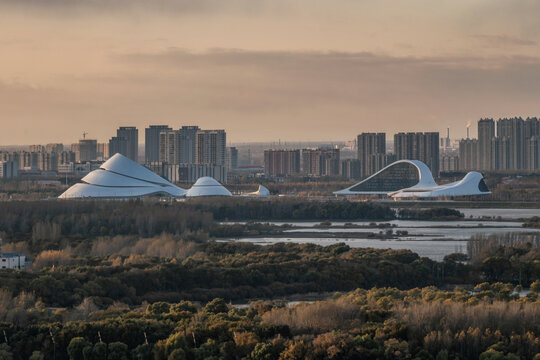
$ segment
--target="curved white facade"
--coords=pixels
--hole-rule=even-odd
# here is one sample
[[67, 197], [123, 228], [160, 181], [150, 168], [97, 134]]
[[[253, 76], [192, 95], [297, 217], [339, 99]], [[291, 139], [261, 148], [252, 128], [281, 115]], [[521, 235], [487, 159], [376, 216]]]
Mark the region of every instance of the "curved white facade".
[[262, 185], [259, 185], [259, 187], [257, 191], [249, 193], [244, 194], [244, 196], [253, 197], [266, 197], [270, 196], [270, 192], [267, 188]]
[[337, 195], [358, 195], [385, 194], [395, 199], [410, 198], [429, 198], [459, 196], [482, 195], [491, 193], [483, 181], [483, 176], [478, 172], [469, 172], [462, 180], [447, 184], [437, 185], [434, 180], [431, 172], [427, 166], [423, 162], [416, 160], [399, 160], [387, 166], [373, 175], [346, 189], [334, 192]]
[[200, 177], [195, 183], [187, 192], [186, 197], [216, 196], [232, 196], [229, 190], [222, 186], [218, 181], [211, 177]]
[[178, 197], [182, 197], [186, 195], [186, 190], [178, 187], [169, 182], [145, 167], [118, 153], [80, 180], [83, 182], [73, 185], [58, 197], [64, 199], [89, 198], [120, 198], [139, 197], [156, 194], [163, 194]]

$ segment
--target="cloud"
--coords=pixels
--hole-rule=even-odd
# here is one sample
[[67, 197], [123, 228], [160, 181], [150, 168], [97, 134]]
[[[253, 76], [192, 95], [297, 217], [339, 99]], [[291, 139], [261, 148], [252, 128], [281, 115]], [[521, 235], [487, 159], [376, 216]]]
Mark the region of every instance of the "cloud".
[[79, 15], [85, 15], [98, 13], [124, 13], [139, 12], [146, 13], [151, 12], [163, 14], [175, 14], [210, 13], [227, 11], [233, 9], [249, 12], [259, 11], [274, 6], [270, 0], [259, 0], [255, 1], [247, 0], [229, 0], [225, 1], [221, 0], [0, 0], [0, 7], [38, 11], [53, 15], [69, 13]]
[[520, 38], [504, 35], [490, 35], [481, 34], [471, 36], [480, 40], [484, 42], [486, 46], [497, 48], [502, 47], [527, 46], [536, 46], [537, 42], [532, 40]]
[[[98, 73], [74, 74], [60, 78], [55, 89], [33, 89], [29, 86], [0, 86], [1, 119], [13, 119], [11, 130], [16, 134], [19, 128], [35, 129], [36, 139], [47, 136], [50, 141], [61, 135], [55, 130], [60, 128], [74, 137], [83, 130], [89, 131], [101, 141], [107, 140], [119, 124], [145, 127], [151, 123], [165, 123], [175, 127], [194, 123], [207, 128], [226, 128], [231, 141], [334, 139], [348, 139], [353, 134], [363, 131], [441, 130], [449, 127], [462, 129], [467, 120], [488, 116], [540, 115], [540, 59], [533, 57], [397, 57], [366, 52], [254, 51], [235, 49], [217, 49], [201, 52], [172, 48], [159, 52], [135, 52], [114, 54], [110, 60], [114, 68], [123, 70]], [[47, 127], [28, 126], [31, 121], [45, 120]], [[0, 142], [12, 141], [0, 136]]]

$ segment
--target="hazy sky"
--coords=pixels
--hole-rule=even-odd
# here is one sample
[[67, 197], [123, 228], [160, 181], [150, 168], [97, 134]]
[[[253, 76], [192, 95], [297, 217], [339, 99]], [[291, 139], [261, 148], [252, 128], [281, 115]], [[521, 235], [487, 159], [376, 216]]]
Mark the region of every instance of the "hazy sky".
[[100, 141], [109, 140], [119, 125], [137, 125], [142, 141], [145, 127], [150, 124], [168, 124], [175, 128], [196, 123], [203, 128], [225, 128], [230, 141], [305, 140], [346, 140], [363, 131], [444, 131], [449, 125], [452, 137], [463, 137], [467, 121], [475, 122], [481, 117], [540, 116], [540, 1], [532, 0], [406, 0], [387, 1], [341, 0], [0, 0], [0, 145], [76, 141], [84, 130]]

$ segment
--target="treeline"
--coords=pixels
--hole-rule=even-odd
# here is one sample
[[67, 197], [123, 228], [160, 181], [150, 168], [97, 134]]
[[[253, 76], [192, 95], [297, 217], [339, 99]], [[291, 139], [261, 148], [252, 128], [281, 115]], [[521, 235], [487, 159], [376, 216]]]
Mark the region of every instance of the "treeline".
[[216, 220], [223, 221], [227, 220], [232, 221], [248, 220], [255, 221], [288, 220], [286, 221], [304, 220], [387, 220], [396, 218], [394, 211], [386, 205], [368, 202], [354, 202], [345, 200], [325, 201], [313, 201], [295, 198], [272, 199], [263, 201], [259, 200], [237, 198], [209, 199], [191, 199], [187, 204], [194, 209], [211, 212]]
[[540, 278], [540, 235], [537, 233], [525, 234], [527, 233], [507, 233], [505, 234], [494, 234], [488, 235], [482, 234], [478, 234], [472, 237], [467, 243], [467, 250], [469, 257], [471, 267], [482, 274], [483, 278], [489, 281], [508, 282], [520, 284], [527, 284]]
[[214, 220], [322, 220], [330, 219], [361, 220], [393, 219], [395, 215], [389, 207], [377, 204], [342, 201], [331, 201], [323, 202], [294, 199], [279, 199], [267, 201], [260, 201], [251, 199], [230, 198], [226, 199], [202, 199], [174, 203], [138, 200], [126, 201], [4, 201], [0, 207], [0, 235], [5, 241], [24, 240], [31, 239], [35, 241], [57, 240], [63, 237], [87, 237], [125, 235], [154, 236], [165, 232], [177, 235], [199, 231], [208, 231]]
[[[463, 284], [475, 284], [486, 280], [494, 282], [503, 281], [525, 286], [540, 277], [539, 241], [536, 235], [516, 234], [510, 240], [475, 237], [468, 242], [469, 257], [464, 254], [453, 254], [445, 257], [444, 262], [436, 262], [405, 250], [381, 250], [366, 248], [351, 248], [343, 243], [323, 247], [312, 244], [291, 244], [281, 243], [265, 246], [236, 242], [196, 242], [184, 240], [181, 236], [163, 235], [150, 238], [130, 236], [100, 237], [74, 243], [58, 250], [45, 250], [36, 255], [32, 271], [0, 271], [0, 287], [17, 295], [23, 292], [31, 293], [42, 299], [45, 305], [54, 307], [77, 306], [86, 298], [92, 298], [95, 303], [104, 306], [119, 301], [130, 305], [163, 300], [174, 301], [181, 299], [204, 301], [216, 297], [234, 300], [277, 297], [297, 293], [340, 291], [377, 286], [392, 286], [403, 288], [432, 285]], [[20, 241], [11, 247], [3, 246], [4, 250], [24, 249], [25, 243]]]
[[[394, 288], [359, 289], [345, 294], [337, 294], [327, 300], [287, 307], [282, 303], [267, 301], [256, 301], [243, 308], [234, 307], [218, 298], [203, 304], [186, 301], [162, 302], [132, 308], [116, 303], [105, 309], [99, 309], [89, 300], [77, 308], [52, 311], [44, 308], [29, 295], [10, 298], [8, 294], [0, 292], [0, 299], [16, 317], [34, 316], [28, 324], [0, 323], [0, 331], [5, 339], [0, 346], [0, 358], [5, 359], [41, 359], [48, 358], [82, 360], [105, 359], [164, 360], [187, 359], [315, 360], [368, 359], [380, 360], [397, 359], [514, 359], [537, 360], [540, 356], [540, 302], [538, 298], [540, 282], [529, 295], [520, 299], [513, 291], [513, 285], [500, 283], [479, 285], [473, 292], [459, 288], [452, 291], [442, 291], [433, 287], [417, 288], [405, 291]], [[0, 316], [8, 312], [0, 308]]]
[[20, 201], [4, 202], [0, 208], [0, 235], [4, 242], [30, 241], [31, 246], [42, 248], [52, 247], [57, 249], [71, 239], [86, 239], [99, 236], [130, 235], [145, 236], [152, 236], [163, 233], [178, 234], [188, 234], [209, 228], [214, 223], [211, 213], [196, 210], [184, 205], [137, 201]]
[[[60, 251], [47, 251], [37, 257], [35, 271], [25, 272], [7, 270], [0, 272], [0, 287], [16, 295], [25, 292], [35, 294], [46, 306], [61, 307], [78, 305], [86, 298], [90, 298], [101, 307], [118, 301], [132, 305], [144, 302], [185, 299], [203, 301], [218, 297], [230, 300], [242, 300], [252, 298], [270, 298], [299, 293], [340, 291], [377, 286], [393, 286], [406, 289], [411, 287], [443, 284], [453, 276], [468, 282], [466, 268], [460, 264], [452, 264], [445, 274], [444, 265], [405, 250], [352, 249], [343, 243], [325, 247], [309, 244], [287, 244], [281, 243], [269, 246], [259, 246], [247, 243], [202, 243], [195, 246], [191, 241], [181, 244], [159, 238], [141, 243], [136, 238], [128, 239], [120, 238], [112, 239], [116, 244], [98, 240], [89, 246], [84, 242], [78, 247]], [[173, 257], [151, 257], [139, 254], [151, 249], [157, 255], [165, 248], [169, 248]], [[102, 256], [108, 252], [116, 255]]]
[[445, 208], [416, 209], [412, 208], [403, 208], [398, 210], [398, 216], [400, 219], [413, 220], [458, 220], [464, 218], [464, 214], [459, 211], [455, 209]]

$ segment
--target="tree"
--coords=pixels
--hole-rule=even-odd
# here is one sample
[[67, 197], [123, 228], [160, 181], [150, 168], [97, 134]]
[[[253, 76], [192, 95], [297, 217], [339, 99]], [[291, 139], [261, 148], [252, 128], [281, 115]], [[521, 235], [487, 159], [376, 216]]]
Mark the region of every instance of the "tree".
[[107, 346], [106, 344], [102, 342], [97, 342], [93, 347], [93, 352], [94, 358], [99, 359], [105, 359], [107, 354]]
[[125, 344], [121, 342], [113, 342], [108, 345], [108, 359], [111, 360], [127, 360], [128, 358], [127, 359], [128, 346]]
[[307, 351], [307, 348], [303, 341], [301, 341], [297, 343], [291, 343], [280, 355], [279, 360], [301, 360], [305, 359]]
[[153, 358], [152, 353], [152, 349], [151, 345], [147, 344], [142, 344], [133, 349], [131, 353], [132, 355], [132, 359], [139, 360], [152, 360]]
[[89, 342], [82, 337], [76, 337], [72, 338], [68, 346], [67, 351], [70, 358], [70, 359], [75, 360], [86, 360], [84, 359], [83, 350], [84, 348], [91, 345]]
[[8, 344], [2, 343], [4, 344], [0, 344], [0, 360], [13, 360], [13, 354], [12, 354], [10, 346], [6, 345]]
[[228, 307], [224, 299], [220, 298], [217, 298], [207, 303], [208, 304], [204, 307], [204, 311], [207, 313], [217, 314], [218, 313], [224, 313], [228, 312]]
[[168, 357], [168, 360], [184, 360], [186, 359], [186, 355], [184, 350], [182, 349], [176, 349], [172, 351]]
[[146, 311], [148, 314], [155, 315], [167, 314], [170, 310], [170, 304], [165, 302], [156, 302], [148, 306]]
[[29, 360], [44, 360], [45, 358], [43, 354], [39, 351], [33, 351], [31, 356], [30, 356]]
[[251, 353], [251, 359], [254, 360], [272, 360], [273, 358], [273, 348], [270, 344], [262, 343], [257, 343], [255, 347]]

